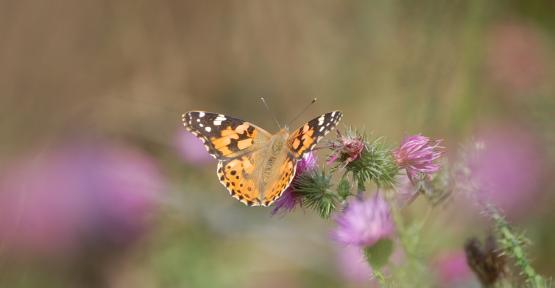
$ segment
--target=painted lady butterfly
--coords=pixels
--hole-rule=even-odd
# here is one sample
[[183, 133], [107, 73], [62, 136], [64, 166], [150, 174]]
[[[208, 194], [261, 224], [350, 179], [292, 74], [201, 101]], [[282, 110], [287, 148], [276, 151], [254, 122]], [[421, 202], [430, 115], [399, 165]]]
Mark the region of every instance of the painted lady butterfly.
[[198, 111], [191, 111], [182, 115], [182, 120], [185, 128], [199, 138], [204, 144], [208, 152], [219, 161], [217, 168], [217, 174], [221, 183], [225, 186], [232, 196], [249, 206], [269, 206], [280, 197], [283, 192], [290, 184], [295, 174], [297, 161], [301, 159], [304, 153], [311, 151], [324, 135], [333, 130], [342, 117], [342, 113], [338, 111], [327, 113], [310, 121], [291, 133], [285, 127], [273, 135], [257, 126], [248, 122], [220, 114]]

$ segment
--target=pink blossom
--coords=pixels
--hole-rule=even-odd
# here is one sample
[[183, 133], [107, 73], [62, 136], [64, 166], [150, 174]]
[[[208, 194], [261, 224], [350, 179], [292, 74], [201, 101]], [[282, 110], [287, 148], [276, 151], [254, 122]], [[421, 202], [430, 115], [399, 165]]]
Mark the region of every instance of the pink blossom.
[[429, 175], [439, 171], [440, 165], [436, 163], [443, 153], [443, 147], [439, 146], [440, 141], [436, 140], [434, 141], [427, 137], [419, 135], [414, 135], [405, 138], [401, 144], [400, 147], [393, 151], [395, 159], [400, 168], [405, 169], [409, 178], [414, 182], [416, 176], [420, 174]]
[[474, 180], [478, 186], [479, 197], [483, 200], [490, 201], [510, 216], [517, 216], [527, 212], [538, 200], [538, 196], [543, 170], [541, 151], [538, 146], [536, 141], [531, 134], [519, 129], [500, 126], [483, 132], [480, 141], [482, 148], [470, 160], [469, 167]]
[[365, 200], [354, 200], [350, 202], [343, 212], [337, 216], [336, 220], [337, 226], [331, 236], [337, 241], [343, 244], [365, 247], [371, 246], [381, 239], [388, 238], [392, 236], [394, 232], [394, 225], [390, 213], [390, 209], [387, 202], [377, 193], [372, 197]]
[[343, 165], [347, 165], [352, 162], [358, 159], [361, 155], [365, 147], [365, 143], [361, 137], [347, 136], [342, 136], [338, 129], [337, 131], [338, 137], [339, 138], [331, 143], [331, 148], [333, 152], [329, 157], [326, 164], [330, 165], [339, 160], [341, 161]]
[[5, 166], [0, 181], [0, 241], [8, 251], [25, 254], [59, 256], [68, 255], [85, 246], [106, 245], [117, 248], [130, 243], [145, 231], [149, 214], [155, 207], [157, 197], [162, 188], [162, 179], [153, 160], [139, 151], [128, 147], [114, 146], [101, 143], [88, 144], [78, 143], [26, 156]]

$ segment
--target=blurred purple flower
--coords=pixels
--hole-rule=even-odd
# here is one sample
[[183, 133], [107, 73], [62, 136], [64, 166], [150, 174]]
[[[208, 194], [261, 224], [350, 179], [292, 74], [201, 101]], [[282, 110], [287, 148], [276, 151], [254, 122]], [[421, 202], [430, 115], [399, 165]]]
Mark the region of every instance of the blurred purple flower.
[[189, 164], [194, 165], [201, 165], [211, 163], [215, 160], [207, 152], [202, 142], [195, 136], [189, 132], [183, 129], [179, 129], [175, 136], [175, 148], [180, 156], [182, 160]]
[[461, 250], [461, 251], [448, 252], [441, 255], [436, 258], [433, 264], [434, 270], [436, 271], [439, 283], [439, 287], [468, 287], [464, 284], [468, 284], [474, 277], [472, 272], [467, 264], [465, 252]]
[[542, 36], [537, 29], [523, 23], [515, 22], [506, 22], [494, 26], [491, 30], [487, 48], [487, 57], [488, 71], [493, 81], [508, 93], [503, 93], [510, 95], [516, 92], [526, 92], [539, 86], [545, 79], [546, 70], [545, 63], [547, 63], [546, 57], [545, 44], [542, 40]]
[[365, 247], [371, 246], [381, 239], [392, 237], [395, 229], [390, 213], [390, 209], [387, 202], [376, 192], [374, 196], [366, 200], [354, 200], [349, 202], [342, 214], [338, 215], [336, 219], [337, 227], [333, 232], [332, 237], [337, 241], [344, 244]]
[[362, 153], [365, 147], [365, 144], [362, 137], [354, 136], [342, 136], [338, 129], [337, 132], [339, 138], [331, 143], [331, 148], [333, 152], [329, 157], [326, 164], [330, 165], [337, 161], [337, 159], [341, 159], [343, 161], [343, 165], [347, 165], [352, 162], [358, 159]]
[[34, 255], [69, 256], [84, 246], [89, 247], [99, 245], [117, 247], [131, 243], [145, 230], [147, 217], [155, 206], [158, 195], [162, 188], [162, 181], [155, 163], [147, 156], [132, 149], [101, 144], [76, 144], [50, 151], [42, 151], [36, 156], [29, 156], [7, 166], [0, 180], [0, 240], [10, 252]]
[[528, 211], [537, 202], [537, 194], [541, 181], [543, 169], [541, 154], [537, 144], [532, 135], [516, 128], [509, 128], [497, 127], [486, 131], [480, 136], [481, 148], [470, 160], [469, 168], [478, 187], [479, 197], [483, 200], [490, 201], [510, 216], [517, 216]]
[[290, 186], [285, 190], [281, 196], [274, 204], [274, 208], [271, 213], [274, 215], [281, 212], [290, 212], [297, 206], [302, 204], [302, 198], [295, 192], [294, 185], [296, 179], [301, 175], [307, 172], [313, 171], [317, 166], [317, 159], [313, 152], [309, 152], [304, 154], [302, 159], [297, 162], [296, 171], [294, 178]]
[[443, 147], [439, 146], [440, 140], [432, 140], [427, 137], [419, 135], [414, 135], [405, 138], [398, 149], [394, 150], [393, 153], [395, 160], [400, 168], [405, 169], [410, 180], [414, 182], [416, 176], [420, 174], [429, 175], [438, 171], [440, 167], [436, 162], [443, 154]]
[[337, 254], [339, 265], [339, 269], [344, 278], [350, 282], [361, 284], [368, 284], [372, 282], [372, 278], [373, 272], [370, 266], [366, 260], [363, 251], [360, 247], [352, 246], [339, 246], [338, 249]]

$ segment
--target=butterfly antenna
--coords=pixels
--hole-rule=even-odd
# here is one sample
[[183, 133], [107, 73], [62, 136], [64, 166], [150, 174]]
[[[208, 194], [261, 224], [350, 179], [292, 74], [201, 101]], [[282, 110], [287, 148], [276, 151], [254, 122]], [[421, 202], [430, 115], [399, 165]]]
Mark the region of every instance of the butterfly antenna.
[[272, 115], [272, 117], [276, 124], [279, 128], [280, 129], [281, 129], [281, 125], [280, 125], [278, 120], [277, 119], [276, 115], [273, 113], [269, 107], [269, 106], [266, 101], [262, 96], [260, 99], [268, 112]]
[[287, 122], [289, 124], [293, 123], [296, 120], [307, 110], [308, 110], [308, 108], [317, 101], [317, 98], [313, 98], [311, 102], [302, 109], [292, 120]]

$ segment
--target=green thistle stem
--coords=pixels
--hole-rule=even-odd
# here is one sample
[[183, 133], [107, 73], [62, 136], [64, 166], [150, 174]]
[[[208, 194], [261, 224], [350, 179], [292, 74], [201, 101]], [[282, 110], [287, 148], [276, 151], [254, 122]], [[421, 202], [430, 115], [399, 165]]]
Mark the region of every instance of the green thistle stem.
[[522, 243], [523, 242], [521, 238], [513, 233], [510, 226], [504, 218], [498, 211], [496, 208], [491, 205], [487, 205], [488, 212], [494, 221], [499, 235], [498, 241], [501, 246], [514, 261], [521, 271], [522, 274], [525, 278], [527, 284], [534, 288], [541, 288], [548, 287], [547, 281], [540, 275], [536, 273], [526, 256]]
[[373, 269], [373, 272], [372, 272], [376, 280], [377, 280], [381, 287], [386, 287], [386, 282], [385, 277], [382, 272], [378, 269]]

